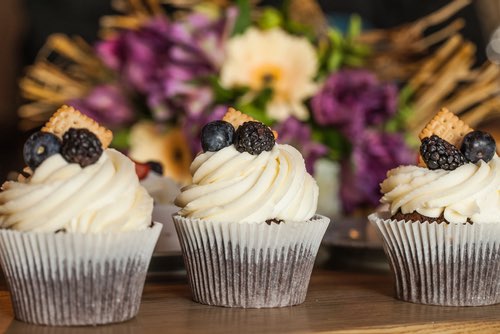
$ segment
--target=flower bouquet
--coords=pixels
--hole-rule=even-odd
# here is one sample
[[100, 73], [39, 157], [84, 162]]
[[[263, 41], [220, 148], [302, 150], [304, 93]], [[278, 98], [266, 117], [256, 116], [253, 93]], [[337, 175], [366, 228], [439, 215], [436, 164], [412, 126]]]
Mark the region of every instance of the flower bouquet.
[[250, 1], [238, 0], [232, 7], [221, 2], [163, 1], [169, 5], [164, 7], [159, 0], [123, 0], [113, 2], [120, 15], [102, 17], [100, 24], [100, 39], [91, 46], [80, 38], [56, 34], [51, 36], [20, 84], [24, 97], [29, 101], [18, 110], [25, 128], [35, 127], [45, 121], [57, 105], [65, 103], [73, 106], [114, 130], [116, 137], [112, 144], [138, 161], [157, 160], [163, 164], [163, 174], [182, 184], [190, 183], [189, 164], [199, 149], [199, 136], [202, 125], [223, 115], [230, 105], [277, 129], [281, 143], [290, 143], [300, 149], [311, 173], [321, 160], [334, 168], [318, 168], [331, 174], [317, 178], [331, 182], [319, 189], [335, 191], [328, 200], [344, 214], [371, 208], [378, 204], [380, 183], [389, 169], [415, 161], [417, 155], [405, 135], [419, 130], [441, 105], [446, 105], [473, 126], [488, 115], [496, 117], [499, 91], [494, 81], [499, 73], [497, 66], [488, 64], [473, 69], [474, 46], [462, 38], [458, 32], [465, 22], [457, 18], [430, 35], [424, 33], [429, 26], [447, 21], [470, 1], [458, 0], [417, 21], [387, 30], [364, 30], [360, 17], [352, 16], [346, 31], [329, 25], [328, 19], [315, 1], [289, 1], [283, 9], [261, 7]]

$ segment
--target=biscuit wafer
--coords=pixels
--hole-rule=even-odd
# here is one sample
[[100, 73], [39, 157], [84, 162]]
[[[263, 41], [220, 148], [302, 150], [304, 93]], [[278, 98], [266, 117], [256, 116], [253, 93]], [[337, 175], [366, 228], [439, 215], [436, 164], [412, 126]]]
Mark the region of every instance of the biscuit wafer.
[[110, 144], [113, 138], [112, 132], [108, 129], [100, 125], [97, 122], [83, 114], [71, 106], [63, 105], [56, 111], [40, 131], [52, 133], [62, 139], [65, 132], [71, 128], [85, 128], [94, 133], [99, 139], [104, 149], [106, 149]]
[[[222, 120], [232, 124], [235, 129], [235, 130], [244, 123], [247, 122], [252, 121], [256, 121], [255, 119], [250, 116], [243, 113], [229, 106], [228, 110], [222, 119]], [[274, 130], [272, 130], [273, 134], [276, 140], [278, 137], [278, 133]]]
[[459, 148], [465, 135], [474, 130], [461, 120], [454, 114], [445, 108], [442, 108], [426, 126], [420, 133], [419, 136], [420, 140], [421, 140], [432, 135], [436, 135], [453, 145]]

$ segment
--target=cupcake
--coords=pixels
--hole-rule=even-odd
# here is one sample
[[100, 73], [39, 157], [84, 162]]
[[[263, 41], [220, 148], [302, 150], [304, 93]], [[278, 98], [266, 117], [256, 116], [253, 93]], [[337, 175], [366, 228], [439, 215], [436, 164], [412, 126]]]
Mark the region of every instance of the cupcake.
[[112, 133], [71, 107], [63, 106], [52, 117], [42, 130], [33, 134], [25, 144], [23, 154], [28, 166], [16, 181], [5, 182], [0, 193], [0, 261], [10, 292], [16, 319], [33, 324], [54, 325], [94, 325], [125, 321], [135, 316], [138, 311], [147, 270], [153, 250], [161, 229], [161, 224], [151, 224], [153, 200], [139, 183], [133, 162], [117, 151], [107, 148], [112, 138]]
[[473, 130], [448, 110], [442, 109], [421, 133], [420, 166], [402, 166], [389, 171], [386, 179], [381, 185], [382, 201], [390, 209], [386, 212], [372, 214], [369, 219], [377, 226], [384, 243], [384, 248], [395, 278], [396, 297], [402, 300], [416, 303], [451, 306], [476, 306], [500, 303], [500, 287], [497, 281], [500, 271], [500, 162], [493, 137], [487, 133]]
[[305, 299], [314, 261], [321, 241], [329, 222], [328, 218], [315, 214], [317, 205], [318, 189], [316, 181], [307, 173], [302, 155], [293, 147], [274, 143], [276, 135], [266, 126], [231, 108], [222, 120], [209, 123], [203, 128], [201, 138], [204, 151], [196, 157], [191, 166], [193, 183], [182, 189], [175, 203], [182, 209], [173, 217], [179, 237], [194, 302], [217, 306], [255, 308], [292, 306], [302, 303]]

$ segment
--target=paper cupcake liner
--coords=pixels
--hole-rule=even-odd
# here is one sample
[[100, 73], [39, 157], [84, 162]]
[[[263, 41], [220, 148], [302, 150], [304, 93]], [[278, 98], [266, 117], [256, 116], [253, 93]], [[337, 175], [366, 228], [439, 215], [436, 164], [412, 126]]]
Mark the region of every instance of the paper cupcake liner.
[[372, 214], [368, 219], [377, 226], [384, 243], [384, 248], [395, 278], [396, 297], [402, 300], [416, 303], [449, 306], [475, 306], [495, 304], [500, 302], [500, 286], [498, 278], [500, 274], [500, 223], [482, 224], [455, 224], [403, 221], [391, 220], [388, 214]]
[[125, 321], [135, 316], [138, 311], [145, 279], [152, 253], [162, 227], [158, 222], [153, 227], [142, 231], [95, 234], [63, 233], [37, 233], [8, 230], [0, 230], [0, 262], [10, 289], [14, 312], [16, 319], [33, 324], [64, 326], [73, 325], [97, 325]]
[[181, 246], [194, 301], [204, 304], [229, 307], [259, 308], [268, 307], [281, 307], [299, 304], [305, 300], [309, 281], [318, 249], [329, 222], [328, 218], [318, 215], [308, 221], [298, 222], [287, 222], [278, 224], [256, 223], [225, 223], [205, 221], [174, 216], [174, 220]]

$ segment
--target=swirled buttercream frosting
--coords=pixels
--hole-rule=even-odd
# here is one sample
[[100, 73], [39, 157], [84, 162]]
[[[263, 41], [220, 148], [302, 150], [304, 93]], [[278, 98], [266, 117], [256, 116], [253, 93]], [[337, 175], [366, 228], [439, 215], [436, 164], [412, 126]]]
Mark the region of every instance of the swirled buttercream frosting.
[[190, 218], [224, 222], [259, 222], [271, 219], [277, 219], [287, 221], [300, 221], [309, 219], [316, 213], [318, 194], [318, 187], [311, 175], [307, 173], [302, 155], [292, 146], [275, 144], [271, 151], [264, 151], [257, 155], [253, 155], [246, 152], [239, 153], [232, 144], [216, 152], [206, 152], [197, 156], [191, 166], [191, 172], [193, 176], [193, 184], [183, 188], [181, 193], [176, 199], [175, 204], [182, 208], [179, 215]]
[[29, 178], [4, 183], [0, 197], [0, 227], [23, 231], [52, 232], [60, 230], [84, 233], [111, 232], [141, 230], [150, 226], [153, 201], [146, 191], [140, 184], [136, 175], [133, 162], [124, 155], [113, 149], [106, 149], [96, 163], [83, 168], [78, 163], [69, 163], [59, 154], [55, 154], [44, 161]]
[[432, 170], [415, 166], [402, 166], [389, 171], [386, 179], [381, 185], [381, 190], [383, 194], [381, 201], [390, 205], [390, 210], [393, 215], [399, 211], [406, 215], [415, 212], [428, 217], [436, 218], [442, 215], [449, 223], [464, 223], [468, 220], [474, 223], [481, 223], [498, 222], [500, 215], [500, 158], [496, 156], [487, 163], [482, 160], [475, 164], [467, 163], [452, 171], [438, 170]]

